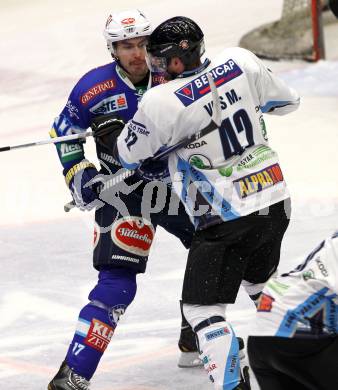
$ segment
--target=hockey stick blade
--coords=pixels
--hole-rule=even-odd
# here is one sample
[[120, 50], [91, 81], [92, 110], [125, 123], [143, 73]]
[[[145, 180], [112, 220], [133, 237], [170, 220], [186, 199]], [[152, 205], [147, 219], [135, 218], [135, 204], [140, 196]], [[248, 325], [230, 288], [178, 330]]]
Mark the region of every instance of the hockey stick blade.
[[210, 123], [207, 126], [190, 136], [185, 138], [174, 145], [171, 146], [156, 154], [151, 160], [157, 161], [162, 159], [166, 157], [171, 153], [177, 150], [185, 147], [191, 143], [196, 141], [220, 127], [222, 118], [221, 117], [221, 107], [219, 99], [219, 95], [214, 81], [210, 73], [207, 73], [207, 76], [211, 92], [213, 105], [213, 111]]

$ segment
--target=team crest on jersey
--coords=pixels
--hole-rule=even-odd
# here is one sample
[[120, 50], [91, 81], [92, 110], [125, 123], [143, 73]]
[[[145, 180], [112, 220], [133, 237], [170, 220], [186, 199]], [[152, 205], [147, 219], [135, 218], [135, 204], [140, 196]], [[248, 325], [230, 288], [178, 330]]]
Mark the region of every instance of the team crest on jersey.
[[274, 298], [266, 294], [262, 293], [259, 299], [257, 310], [259, 312], [271, 312], [273, 304], [273, 303], [275, 300]]
[[284, 181], [284, 178], [282, 172], [278, 163], [277, 163], [259, 171], [243, 177], [237, 180], [233, 181], [235, 187], [238, 194], [240, 198], [244, 199], [248, 196], [255, 194], [273, 186]]
[[111, 322], [116, 328], [117, 323], [119, 320], [120, 316], [124, 314], [127, 306], [124, 304], [118, 304], [120, 305], [116, 305], [110, 309], [109, 313], [108, 314]]
[[111, 236], [114, 243], [119, 247], [130, 253], [132, 253], [141, 256], [148, 256], [154, 237], [155, 233], [155, 229], [150, 222], [142, 218], [136, 217], [123, 217], [117, 221], [112, 225]]
[[[207, 77], [207, 73], [204, 74], [193, 80], [174, 92], [175, 94], [184, 105], [186, 107], [190, 105], [194, 102], [198, 100], [210, 92], [210, 88]], [[223, 64], [211, 69], [209, 72], [214, 80], [216, 86], [220, 86], [234, 79], [239, 76], [243, 73], [239, 66], [231, 59]]]

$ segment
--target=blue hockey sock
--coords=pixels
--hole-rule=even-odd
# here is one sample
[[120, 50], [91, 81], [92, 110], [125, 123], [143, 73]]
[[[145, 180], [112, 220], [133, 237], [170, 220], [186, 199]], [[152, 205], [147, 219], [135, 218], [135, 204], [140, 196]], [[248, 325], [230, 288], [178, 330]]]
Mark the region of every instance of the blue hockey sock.
[[132, 271], [124, 269], [100, 270], [98, 283], [89, 295], [90, 303], [83, 307], [79, 315], [78, 321], [74, 337], [70, 345], [65, 359], [67, 364], [76, 373], [82, 376], [88, 380], [93, 376], [101, 358], [112, 337], [120, 315], [123, 314], [128, 305], [132, 302], [136, 293], [136, 274]]
[[75, 334], [68, 350], [66, 357], [66, 363], [78, 374], [84, 377], [88, 380], [92, 377], [102, 356], [110, 341], [114, 332], [115, 327], [110, 322], [107, 310], [88, 304], [81, 311], [79, 316]]

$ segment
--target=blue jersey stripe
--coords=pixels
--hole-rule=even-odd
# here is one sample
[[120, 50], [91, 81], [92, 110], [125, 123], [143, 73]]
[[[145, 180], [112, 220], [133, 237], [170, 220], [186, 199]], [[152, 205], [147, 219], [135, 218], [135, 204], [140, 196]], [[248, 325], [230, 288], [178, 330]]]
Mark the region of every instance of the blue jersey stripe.
[[119, 160], [122, 166], [127, 169], [129, 170], [133, 170], [139, 167], [140, 165], [140, 163], [128, 163], [124, 161], [120, 155], [119, 156]]
[[[232, 337], [230, 349], [228, 355], [225, 369], [224, 374], [223, 386], [223, 390], [231, 390], [235, 388], [239, 384], [240, 380], [240, 368], [239, 349], [238, 342], [232, 330]], [[228, 326], [232, 329], [229, 323]], [[235, 364], [234, 366], [234, 362], [236, 362]]]
[[268, 113], [271, 109], [280, 107], [284, 107], [289, 105], [293, 105], [294, 103], [295, 102], [285, 101], [268, 101], [265, 105], [261, 107], [261, 111], [264, 113]]
[[325, 295], [329, 289], [325, 287], [310, 296], [302, 303], [292, 310], [288, 310], [281, 323], [278, 330], [274, 336], [281, 337], [292, 337], [296, 330], [297, 326], [306, 321], [305, 317], [308, 317], [316, 313], [321, 307], [325, 306], [325, 302], [327, 298]]

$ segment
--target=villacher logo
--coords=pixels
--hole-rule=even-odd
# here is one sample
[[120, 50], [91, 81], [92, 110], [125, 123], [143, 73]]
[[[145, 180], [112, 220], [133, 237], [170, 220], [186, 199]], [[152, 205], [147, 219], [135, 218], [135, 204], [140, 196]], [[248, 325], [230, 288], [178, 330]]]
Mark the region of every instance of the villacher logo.
[[119, 247], [131, 253], [141, 256], [148, 256], [152, 243], [154, 238], [155, 232], [154, 228], [151, 223], [141, 218], [133, 217], [124, 217], [114, 223], [112, 227], [111, 236], [114, 243]]

